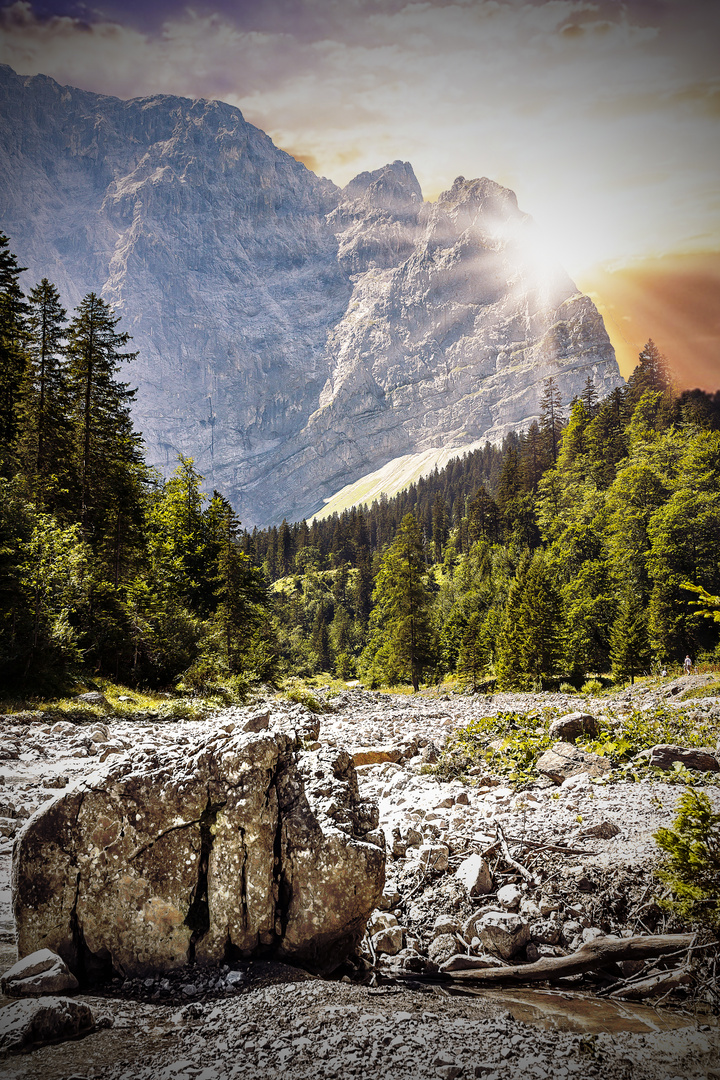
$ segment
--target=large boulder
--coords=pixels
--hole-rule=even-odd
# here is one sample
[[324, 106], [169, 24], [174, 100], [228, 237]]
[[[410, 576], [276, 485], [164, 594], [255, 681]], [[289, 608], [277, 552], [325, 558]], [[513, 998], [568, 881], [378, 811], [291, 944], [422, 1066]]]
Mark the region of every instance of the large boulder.
[[20, 957], [44, 947], [57, 952], [82, 982], [116, 975], [139, 976], [172, 970], [194, 962], [214, 966], [233, 959], [272, 954], [322, 973], [334, 969], [354, 948], [384, 889], [384, 849], [365, 839], [378, 826], [377, 806], [360, 802], [356, 774], [349, 755], [336, 747], [295, 756], [288, 736], [278, 732], [240, 733], [216, 731], [192, 749], [177, 747], [118, 759], [39, 810], [27, 823], [15, 845], [13, 861], [13, 900]]

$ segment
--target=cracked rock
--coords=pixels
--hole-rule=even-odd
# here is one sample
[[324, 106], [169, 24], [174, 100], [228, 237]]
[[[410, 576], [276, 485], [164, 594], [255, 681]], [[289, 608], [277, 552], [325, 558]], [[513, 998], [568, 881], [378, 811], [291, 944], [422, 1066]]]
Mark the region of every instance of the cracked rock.
[[192, 962], [217, 967], [228, 959], [271, 954], [322, 972], [332, 970], [354, 949], [383, 890], [385, 851], [364, 839], [377, 822], [377, 806], [359, 801], [355, 770], [347, 752], [334, 749], [305, 754], [297, 765], [288, 737], [280, 733], [216, 733], [193, 746], [158, 749], [137, 760], [125, 755], [45, 805], [29, 820], [16, 841], [13, 863], [13, 899], [20, 955], [28, 954], [42, 945], [58, 953], [82, 983], [116, 976], [139, 977], [180, 968]]

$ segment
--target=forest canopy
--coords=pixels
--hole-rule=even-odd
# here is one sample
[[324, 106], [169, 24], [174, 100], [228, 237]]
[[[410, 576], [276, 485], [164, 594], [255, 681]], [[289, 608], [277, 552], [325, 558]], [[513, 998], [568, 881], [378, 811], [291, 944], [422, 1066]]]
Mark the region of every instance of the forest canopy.
[[247, 532], [221, 492], [207, 493], [192, 460], [181, 456], [169, 480], [148, 467], [130, 415], [134, 392], [124, 377], [135, 356], [109, 304], [90, 292], [69, 317], [57, 289], [46, 278], [23, 294], [21, 267], [0, 233], [0, 677], [6, 686], [47, 688], [83, 670], [137, 685], [205, 690], [221, 682], [242, 697], [251, 685], [288, 675], [358, 677], [372, 686], [439, 681], [450, 674], [470, 688], [529, 689], [609, 673], [621, 681], [685, 657], [718, 661], [720, 626], [711, 606], [720, 591], [720, 394], [674, 391], [663, 356], [650, 340], [626, 386], [599, 401], [590, 375], [579, 398], [564, 403], [554, 378], [545, 379], [540, 422], [452, 462], [394, 497], [330, 517]]

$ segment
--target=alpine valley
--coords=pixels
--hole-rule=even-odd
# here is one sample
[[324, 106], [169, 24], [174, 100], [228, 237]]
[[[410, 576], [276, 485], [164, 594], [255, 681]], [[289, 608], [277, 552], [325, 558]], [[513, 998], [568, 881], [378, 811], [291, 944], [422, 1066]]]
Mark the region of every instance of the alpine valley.
[[33, 283], [45, 275], [58, 286], [67, 306], [94, 290], [112, 304], [139, 355], [123, 376], [139, 388], [134, 413], [152, 464], [169, 474], [179, 453], [193, 457], [208, 485], [224, 491], [248, 527], [313, 515], [337, 491], [400, 459], [432, 465], [464, 449], [528, 426], [539, 414], [544, 379], [553, 376], [565, 402], [580, 393], [590, 375], [601, 397], [623, 382], [600, 314], [561, 268], [540, 257], [534, 222], [519, 210], [513, 192], [488, 179], [458, 180], [434, 203], [425, 202], [410, 163], [398, 161], [357, 177], [342, 189], [307, 169], [226, 103], [165, 96], [123, 100], [61, 86], [45, 76], [25, 77], [0, 66], [0, 225]]

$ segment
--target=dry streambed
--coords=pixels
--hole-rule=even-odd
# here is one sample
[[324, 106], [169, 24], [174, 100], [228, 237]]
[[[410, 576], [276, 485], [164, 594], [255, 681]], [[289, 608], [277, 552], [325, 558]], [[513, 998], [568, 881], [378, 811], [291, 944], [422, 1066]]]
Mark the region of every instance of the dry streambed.
[[[163, 978], [117, 981], [99, 996], [76, 998], [92, 1007], [97, 1029], [88, 1037], [4, 1060], [2, 1075], [60, 1080], [73, 1076], [220, 1080], [235, 1076], [494, 1077], [498, 1080], [517, 1076], [712, 1077], [720, 1057], [720, 1042], [714, 1020], [586, 995], [592, 989], [611, 994], [639, 986], [684, 963], [686, 957], [657, 965], [628, 961], [613, 984], [578, 975], [554, 991], [480, 990], [436, 980], [447, 966], [514, 964], [570, 956], [608, 934], [623, 938], [674, 929], [655, 902], [653, 831], [671, 822], [681, 787], [666, 783], [596, 783], [581, 771], [560, 784], [548, 779], [519, 791], [501, 777], [478, 771], [470, 782], [441, 781], [421, 770], [453, 731], [486, 714], [551, 707], [557, 715], [577, 709], [599, 714], [609, 706], [553, 695], [502, 695], [493, 699], [408, 697], [351, 691], [332, 699], [333, 711], [317, 719], [301, 706], [274, 700], [273, 723], [300, 734], [307, 745], [334, 744], [353, 748], [362, 799], [377, 799], [388, 851], [387, 882], [381, 907], [371, 917], [359, 957], [345, 969], [346, 982], [320, 980], [276, 964], [237, 964], [209, 973], [194, 969]], [[151, 753], [171, 742], [183, 749], [246, 713], [232, 709], [202, 722], [119, 721], [108, 717], [81, 726], [31, 717], [5, 720], [0, 792], [0, 941], [6, 968], [15, 960], [9, 872], [12, 837], [30, 813], [64, 786], [117, 755]], [[708, 699], [696, 702], [704, 718], [712, 718], [718, 702]], [[637, 694], [614, 703], [627, 708], [643, 699]], [[706, 788], [718, 807], [720, 788]]]

